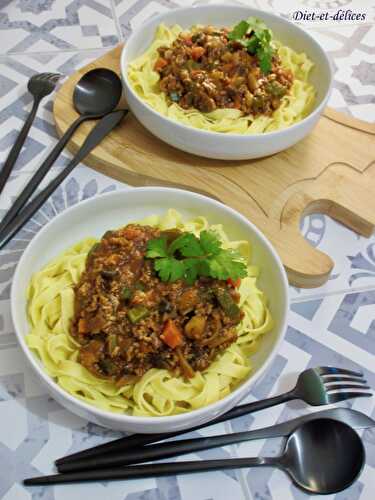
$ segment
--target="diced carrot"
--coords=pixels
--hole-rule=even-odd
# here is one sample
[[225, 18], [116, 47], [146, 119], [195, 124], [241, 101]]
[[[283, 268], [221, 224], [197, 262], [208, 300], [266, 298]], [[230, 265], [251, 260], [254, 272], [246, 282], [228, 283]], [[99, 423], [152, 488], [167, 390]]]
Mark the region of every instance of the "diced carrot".
[[201, 58], [205, 51], [205, 50], [203, 47], [199, 46], [194, 46], [192, 49], [191, 53], [192, 59], [196, 61]]
[[230, 278], [228, 278], [227, 281], [228, 284], [234, 288], [238, 288], [239, 287], [241, 283], [241, 279], [239, 277], [238, 279], [234, 281]]
[[88, 326], [87, 322], [84, 318], [80, 318], [78, 324], [78, 332], [81, 333], [86, 333], [88, 330]]
[[239, 109], [241, 108], [241, 99], [239, 95], [238, 94], [235, 98], [234, 103], [234, 108]]
[[154, 68], [156, 71], [160, 71], [163, 68], [168, 64], [167, 60], [161, 57], [155, 62]]
[[173, 349], [182, 344], [183, 340], [182, 333], [173, 321], [174, 320], [168, 319], [162, 333], [160, 337], [164, 342], [166, 344]]

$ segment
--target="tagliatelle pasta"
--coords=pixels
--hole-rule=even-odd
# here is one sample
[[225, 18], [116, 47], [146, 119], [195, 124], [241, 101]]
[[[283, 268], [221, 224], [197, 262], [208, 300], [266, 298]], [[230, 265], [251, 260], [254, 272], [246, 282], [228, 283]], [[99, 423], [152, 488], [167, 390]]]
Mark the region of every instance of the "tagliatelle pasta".
[[74, 313], [74, 288], [84, 270], [87, 255], [97, 240], [88, 238], [69, 248], [33, 276], [27, 291], [27, 309], [31, 332], [25, 337], [29, 348], [36, 352], [46, 371], [62, 388], [75, 397], [99, 408], [113, 412], [144, 416], [163, 416], [184, 413], [217, 401], [233, 390], [251, 371], [250, 353], [257, 349], [257, 340], [272, 328], [272, 320], [264, 295], [256, 286], [258, 269], [251, 265], [251, 249], [248, 241], [230, 241], [221, 225], [209, 225], [203, 216], [183, 223], [180, 213], [170, 209], [164, 216], [150, 216], [138, 224], [155, 226], [163, 230], [175, 228], [197, 234], [208, 228], [216, 233], [222, 242], [223, 248], [236, 248], [248, 263], [248, 276], [242, 279], [240, 287], [240, 306], [245, 316], [237, 328], [238, 340], [216, 358], [206, 370], [196, 372], [194, 377], [188, 380], [173, 376], [168, 370], [155, 368], [148, 370], [137, 383], [119, 387], [112, 381], [97, 377], [91, 373], [78, 362], [79, 345], [70, 334], [70, 323]]
[[293, 77], [293, 83], [289, 92], [281, 98], [281, 104], [272, 115], [259, 115], [255, 117], [251, 115], [245, 115], [239, 109], [229, 108], [216, 109], [213, 111], [204, 113], [194, 108], [184, 109], [178, 104], [169, 101], [167, 95], [159, 88], [158, 83], [160, 79], [159, 73], [154, 68], [155, 64], [159, 57], [158, 48], [165, 46], [170, 46], [182, 31], [181, 27], [177, 25], [171, 27], [161, 24], [157, 28], [153, 42], [145, 53], [129, 63], [128, 70], [129, 82], [139, 97], [156, 111], [173, 120], [189, 126], [214, 132], [244, 134], [255, 134], [276, 131], [290, 126], [306, 117], [312, 109], [315, 98], [315, 89], [308, 81], [309, 75], [313, 65], [312, 61], [303, 53], [298, 53], [288, 47], [277, 42], [273, 42], [283, 68], [291, 70]]

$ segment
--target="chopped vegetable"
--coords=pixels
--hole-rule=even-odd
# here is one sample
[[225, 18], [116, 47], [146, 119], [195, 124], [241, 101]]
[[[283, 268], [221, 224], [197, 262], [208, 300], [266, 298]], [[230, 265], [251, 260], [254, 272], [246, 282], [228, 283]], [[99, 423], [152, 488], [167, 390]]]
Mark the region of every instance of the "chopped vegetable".
[[206, 324], [206, 320], [205, 317], [199, 315], [195, 315], [187, 322], [184, 328], [185, 333], [188, 338], [195, 339], [199, 339], [203, 335], [205, 328]]
[[133, 293], [132, 289], [130, 287], [126, 286], [125, 286], [122, 288], [121, 295], [122, 300], [126, 301], [130, 299], [132, 297]]
[[235, 281], [231, 279], [233, 278], [228, 278], [227, 281], [228, 284], [234, 288], [239, 288], [239, 287], [241, 283], [241, 279], [239, 278]]
[[127, 311], [127, 314], [131, 322], [134, 324], [138, 322], [143, 319], [149, 315], [149, 309], [144, 306], [139, 305], [141, 306], [137, 306], [133, 307]]
[[215, 294], [220, 305], [224, 311], [230, 318], [235, 319], [240, 316], [240, 310], [237, 304], [236, 304], [227, 290], [223, 288], [215, 288]]
[[86, 333], [88, 330], [88, 326], [87, 322], [84, 318], [80, 318], [78, 322], [78, 332], [81, 333]]
[[160, 337], [164, 342], [166, 344], [173, 349], [182, 344], [183, 343], [183, 339], [181, 331], [171, 319], [168, 319], [162, 333]]
[[194, 46], [192, 49], [191, 54], [192, 58], [194, 61], [198, 61], [203, 55], [205, 51], [205, 50], [203, 47], [199, 46]]
[[246, 264], [240, 260], [240, 256], [232, 250], [228, 249], [223, 249], [220, 241], [214, 233], [207, 231], [202, 231], [198, 237], [191, 233], [184, 233], [168, 245], [165, 235], [155, 239], [149, 240], [147, 247], [146, 257], [155, 259], [154, 267], [162, 281], [168, 281], [173, 282], [181, 279], [185, 280], [188, 284], [193, 284], [199, 276], [205, 276], [225, 280], [229, 278], [235, 280], [246, 276]]
[[159, 57], [154, 66], [154, 69], [157, 71], [159, 71], [165, 67], [168, 63], [166, 59]]
[[114, 334], [110, 334], [108, 337], [108, 350], [110, 355], [113, 356], [115, 353], [117, 346], [118, 346], [117, 341], [117, 336]]

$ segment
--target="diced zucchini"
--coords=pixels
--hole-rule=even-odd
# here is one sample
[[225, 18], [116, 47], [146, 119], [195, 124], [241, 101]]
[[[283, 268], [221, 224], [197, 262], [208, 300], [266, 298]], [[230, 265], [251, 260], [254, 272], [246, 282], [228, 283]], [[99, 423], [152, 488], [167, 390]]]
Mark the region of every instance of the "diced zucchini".
[[144, 306], [135, 306], [137, 307], [133, 307], [127, 311], [127, 314], [130, 321], [134, 324], [138, 322], [143, 319], [149, 315], [149, 310]]
[[117, 346], [117, 336], [114, 334], [110, 334], [108, 337], [107, 341], [108, 343], [108, 350], [110, 355], [113, 356], [115, 349]]
[[231, 319], [237, 319], [240, 315], [240, 310], [238, 306], [234, 301], [228, 291], [222, 288], [215, 289], [215, 294], [220, 305], [224, 311]]
[[121, 292], [121, 299], [125, 301], [129, 300], [132, 297], [133, 293], [132, 289], [130, 287], [126, 286], [124, 286]]

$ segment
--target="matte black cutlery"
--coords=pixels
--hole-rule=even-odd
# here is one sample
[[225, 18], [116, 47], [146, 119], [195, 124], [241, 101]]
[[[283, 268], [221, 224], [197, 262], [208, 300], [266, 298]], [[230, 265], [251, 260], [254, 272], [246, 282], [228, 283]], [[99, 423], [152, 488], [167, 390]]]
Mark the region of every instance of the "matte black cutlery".
[[60, 466], [61, 464], [88, 457], [98, 457], [102, 454], [119, 452], [142, 446], [199, 429], [270, 407], [295, 399], [300, 399], [313, 406], [330, 404], [352, 398], [372, 396], [371, 392], [366, 391], [368, 387], [361, 373], [341, 368], [329, 367], [318, 367], [303, 371], [299, 376], [295, 387], [286, 393], [263, 400], [241, 405], [210, 421], [189, 429], [170, 433], [148, 434], [135, 434], [80, 452], [58, 459], [55, 464]]
[[244, 432], [226, 434], [206, 437], [187, 439], [155, 444], [120, 452], [104, 454], [58, 465], [58, 471], [62, 473], [75, 471], [110, 467], [140, 463], [174, 457], [180, 455], [252, 440], [287, 436], [302, 424], [309, 421], [324, 418], [328, 418], [341, 421], [357, 429], [375, 427], [375, 421], [360, 412], [344, 408], [336, 408], [307, 414], [297, 418], [278, 424], [263, 428], [256, 429]]
[[308, 492], [313, 493], [327, 494], [339, 492], [348, 487], [357, 479], [363, 468], [365, 461], [365, 452], [361, 439], [351, 427], [340, 421], [320, 418], [306, 422], [297, 427], [287, 439], [283, 452], [280, 456], [274, 457], [233, 458], [218, 460], [203, 460], [183, 462], [159, 463], [83, 471], [25, 479], [24, 485], [47, 485], [89, 481], [129, 479], [228, 469], [267, 466], [277, 467], [285, 471], [298, 487]]
[[42, 190], [35, 196], [32, 200], [9, 224], [6, 229], [6, 234], [0, 241], [0, 249], [4, 247], [9, 240], [15, 235], [32, 216], [43, 204], [53, 192], [70, 173], [104, 138], [124, 117], [128, 111], [126, 110], [117, 110], [101, 118], [89, 134], [77, 153], [66, 167]]
[[41, 182], [56, 160], [78, 127], [85, 121], [101, 118], [115, 109], [121, 97], [122, 91], [122, 87], [121, 80], [115, 72], [102, 68], [98, 68], [91, 71], [82, 76], [75, 88], [73, 96], [73, 103], [76, 110], [80, 116], [72, 123], [27, 184], [12, 205], [0, 223], [0, 241], [4, 241], [9, 233], [8, 226], [12, 220], [28, 202]]
[[41, 100], [52, 92], [55, 88], [58, 81], [62, 76], [60, 73], [41, 73], [32, 76], [28, 82], [28, 90], [34, 98], [33, 105], [28, 117], [23, 126], [0, 172], [0, 194], [1, 194], [15, 164], [26, 138], [32, 124], [35, 118]]

